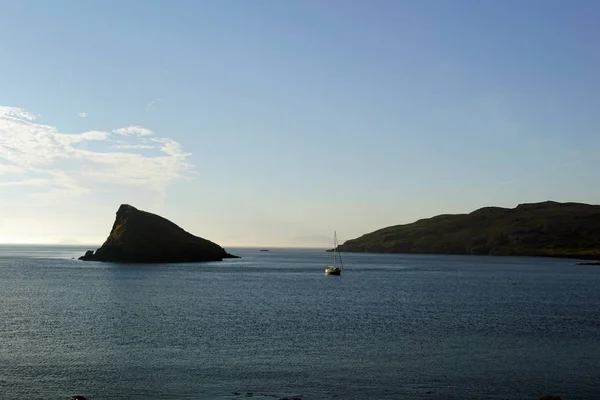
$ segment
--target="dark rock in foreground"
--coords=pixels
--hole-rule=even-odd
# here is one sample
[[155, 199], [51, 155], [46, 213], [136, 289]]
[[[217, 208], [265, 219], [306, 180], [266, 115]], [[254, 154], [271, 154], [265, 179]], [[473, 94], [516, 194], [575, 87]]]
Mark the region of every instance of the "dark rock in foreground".
[[132, 206], [123, 203], [119, 208], [111, 231], [106, 241], [96, 252], [88, 251], [78, 259], [86, 261], [124, 262], [137, 263], [177, 263], [192, 262], [221, 261], [225, 258], [239, 258], [226, 252], [222, 247], [211, 241], [192, 235], [167, 219], [151, 213], [139, 210]]

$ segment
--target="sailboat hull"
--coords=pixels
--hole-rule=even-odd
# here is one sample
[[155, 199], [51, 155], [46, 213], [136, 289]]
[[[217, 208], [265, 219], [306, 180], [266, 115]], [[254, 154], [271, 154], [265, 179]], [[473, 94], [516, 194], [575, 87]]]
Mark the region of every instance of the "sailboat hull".
[[325, 268], [325, 274], [328, 275], [340, 275], [341, 271], [341, 269], [336, 267], [329, 267]]

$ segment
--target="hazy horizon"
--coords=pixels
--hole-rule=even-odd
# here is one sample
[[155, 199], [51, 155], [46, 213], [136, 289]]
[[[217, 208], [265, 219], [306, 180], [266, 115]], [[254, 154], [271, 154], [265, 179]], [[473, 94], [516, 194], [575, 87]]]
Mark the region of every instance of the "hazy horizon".
[[[13, 243], [0, 243], [0, 246], [37, 246], [60, 247], [91, 247], [91, 251], [96, 249], [92, 247], [101, 247], [102, 243], [30, 243], [17, 242]], [[267, 246], [269, 245], [261, 246], [249, 246], [223, 245], [221, 244], [222, 247], [227, 248], [253, 249], [282, 250], [290, 249], [307, 250], [327, 250], [332, 248], [332, 246], [325, 246], [321, 247], [313, 246]]]
[[508, 207], [547, 200], [598, 204], [600, 172], [595, 163], [600, 147], [598, 103], [600, 99], [600, 60], [597, 55], [599, 2], [587, 1], [474, 2], [382, 1], [375, 6], [365, 1], [291, 2], [179, 1], [176, 7], [167, 2], [132, 0], [115, 7], [112, 3], [65, 0], [59, 4], [35, 0], [3, 3], [0, 28], [0, 243], [52, 244], [69, 240], [87, 244], [102, 243], [109, 233], [119, 204], [126, 203], [169, 219], [191, 233], [225, 246], [327, 248], [336, 229], [341, 243], [379, 229], [441, 214], [467, 213], [485, 206]]
[[[66, 238], [55, 242], [0, 242], [0, 245], [32, 245], [65, 246], [95, 246], [100, 247], [104, 241], [96, 242], [83, 242], [70, 238]], [[267, 243], [261, 244], [246, 245], [228, 244], [219, 244], [223, 247], [250, 248], [263, 249], [267, 248], [274, 249], [329, 249], [333, 246], [321, 245], [304, 246], [300, 245], [274, 245]], [[365, 232], [355, 237], [347, 238], [338, 241], [342, 244], [348, 240], [357, 238], [365, 234], [370, 233], [374, 231], [368, 231], [370, 232]], [[394, 226], [393, 224], [380, 227], [376, 230]], [[494, 205], [487, 205], [479, 208], [492, 207]], [[333, 242], [333, 234], [329, 241]], [[553, 202], [553, 200], [544, 200], [547, 201]], [[406, 223], [409, 224], [416, 221]]]

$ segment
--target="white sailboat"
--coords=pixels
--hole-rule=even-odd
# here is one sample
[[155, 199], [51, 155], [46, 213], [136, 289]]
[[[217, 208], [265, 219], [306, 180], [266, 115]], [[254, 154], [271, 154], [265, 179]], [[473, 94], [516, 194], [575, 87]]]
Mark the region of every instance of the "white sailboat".
[[334, 237], [333, 260], [333, 266], [329, 266], [325, 268], [325, 274], [328, 275], [340, 275], [343, 267], [341, 256], [340, 254], [339, 257], [339, 266], [338, 268], [337, 261], [338, 253], [337, 249], [338, 245], [337, 236], [336, 232], [334, 230]]

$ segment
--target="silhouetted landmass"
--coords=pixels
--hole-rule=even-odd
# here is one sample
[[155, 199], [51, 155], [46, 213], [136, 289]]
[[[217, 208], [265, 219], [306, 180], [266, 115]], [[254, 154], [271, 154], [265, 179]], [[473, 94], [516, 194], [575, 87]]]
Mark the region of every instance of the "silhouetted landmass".
[[111, 231], [106, 241], [96, 252], [89, 251], [79, 259], [86, 261], [128, 262], [135, 263], [170, 263], [220, 261], [225, 258], [238, 258], [226, 252], [221, 246], [208, 240], [192, 235], [167, 219], [151, 213], [139, 210], [132, 206], [123, 203], [119, 208]]
[[344, 252], [433, 254], [458, 254], [517, 256], [536, 256], [590, 259], [600, 259], [600, 206], [577, 203], [561, 203], [548, 201], [539, 203], [522, 204], [513, 209], [494, 207], [485, 207], [467, 214], [441, 215], [432, 218], [422, 219], [410, 224], [387, 227], [346, 242], [337, 248]]

